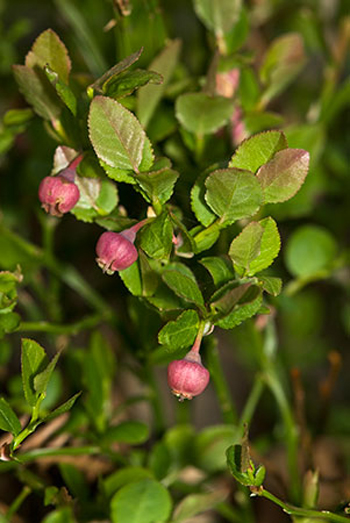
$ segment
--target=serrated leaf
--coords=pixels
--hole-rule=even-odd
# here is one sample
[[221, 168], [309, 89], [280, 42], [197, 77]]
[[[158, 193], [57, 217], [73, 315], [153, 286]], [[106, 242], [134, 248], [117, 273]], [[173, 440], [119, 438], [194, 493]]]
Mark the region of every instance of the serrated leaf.
[[52, 29], [48, 29], [41, 33], [35, 41], [25, 60], [25, 64], [27, 67], [34, 68], [37, 66], [42, 69], [47, 65], [54, 71], [56, 72], [61, 80], [67, 84], [69, 75], [71, 68], [71, 64], [67, 49], [56, 33]]
[[122, 182], [131, 184], [135, 185], [137, 182], [134, 175], [133, 171], [130, 169], [121, 169], [109, 166], [106, 162], [100, 160], [100, 164], [108, 176], [110, 178], [118, 182]]
[[135, 69], [135, 70], [124, 73], [113, 78], [108, 81], [107, 85], [102, 87], [105, 95], [117, 99], [130, 95], [133, 91], [142, 87], [148, 84], [160, 85], [163, 81], [162, 75], [153, 71], [139, 69]]
[[45, 66], [44, 70], [47, 77], [51, 84], [62, 101], [68, 108], [75, 117], [77, 114], [77, 100], [73, 92], [67, 84], [60, 79], [57, 73], [47, 66]]
[[57, 363], [60, 353], [58, 352], [53, 358], [44, 370], [38, 374], [34, 378], [34, 389], [38, 395], [46, 393], [46, 391], [49, 381]]
[[168, 45], [150, 64], [149, 69], [158, 73], [163, 77], [163, 81], [161, 85], [148, 85], [140, 89], [137, 94], [137, 114], [143, 126], [147, 128], [159, 102], [163, 96], [165, 90], [173, 74], [179, 59], [181, 44], [180, 40], [173, 40]]
[[195, 183], [192, 188], [191, 193], [191, 207], [199, 222], [207, 227], [215, 221], [216, 217], [207, 204], [205, 200], [205, 194], [206, 188], [204, 182], [208, 175], [207, 170], [198, 177]]
[[243, 141], [236, 150], [229, 163], [229, 167], [234, 167], [249, 170], [254, 173], [263, 165], [271, 160], [278, 151], [285, 149], [288, 147], [287, 141], [282, 131], [276, 131], [268, 131], [257, 134]]
[[119, 443], [123, 443], [131, 445], [138, 445], [146, 442], [149, 438], [149, 430], [148, 426], [144, 423], [137, 421], [125, 421], [116, 426], [109, 427], [106, 431], [103, 436], [103, 443], [108, 444]]
[[135, 115], [129, 111], [115, 100], [102, 96], [98, 96], [93, 99], [90, 107], [89, 118], [89, 129], [90, 139], [96, 154], [102, 160], [111, 167], [123, 170], [132, 170], [137, 173], [141, 170], [145, 171], [149, 170], [153, 163], [154, 159], [151, 144]]
[[278, 296], [280, 294], [282, 287], [282, 281], [281, 279], [277, 277], [263, 276], [259, 276], [259, 281], [261, 285], [263, 290], [264, 290], [268, 293], [274, 296]]
[[146, 224], [142, 229], [140, 236], [140, 245], [147, 255], [155, 259], [167, 259], [170, 255], [173, 246], [172, 241], [173, 234], [172, 223], [168, 213], [164, 212], [159, 216], [158, 216], [151, 222]]
[[217, 291], [214, 294], [211, 299], [211, 307], [213, 307], [223, 315], [228, 315], [237, 303], [249, 292], [251, 285], [249, 282], [241, 284], [236, 281], [225, 285]]
[[162, 169], [157, 171], [150, 171], [146, 173], [139, 173], [136, 178], [137, 183], [147, 194], [152, 202], [163, 204], [167, 202], [173, 193], [174, 186], [179, 176], [179, 173], [171, 169]]
[[280, 237], [276, 222], [271, 217], [267, 217], [259, 222], [260, 226], [262, 226], [264, 230], [261, 239], [259, 255], [255, 259], [250, 262], [249, 266], [248, 275], [252, 276], [271, 265], [278, 254], [281, 244]]
[[229, 225], [240, 219], [253, 215], [263, 203], [263, 194], [259, 182], [251, 172], [233, 168], [214, 171], [208, 177], [205, 183], [207, 190], [205, 197], [208, 204], [211, 208], [220, 218], [220, 222], [223, 227]]
[[215, 285], [218, 286], [228, 282], [230, 280], [234, 279], [235, 274], [232, 268], [232, 265], [228, 259], [216, 256], [218, 257], [208, 257], [200, 259], [199, 262], [208, 270], [212, 277]]
[[199, 289], [198, 285], [193, 276], [191, 277], [185, 274], [178, 269], [170, 268], [169, 270], [168, 268], [162, 273], [162, 278], [167, 285], [180, 297], [184, 299], [201, 307], [204, 307], [204, 302], [203, 297]]
[[262, 294], [260, 293], [253, 301], [246, 303], [242, 305], [238, 305], [225, 317], [216, 321], [215, 320], [215, 324], [221, 328], [226, 329], [231, 329], [239, 325], [244, 321], [252, 317], [257, 314], [260, 309], [262, 302]]
[[198, 16], [208, 29], [213, 30], [216, 36], [222, 36], [230, 31], [239, 18], [241, 10], [242, 2], [241, 0], [194, 0], [194, 6], [196, 13]]
[[263, 190], [265, 203], [275, 203], [287, 201], [294, 196], [303, 184], [308, 172], [310, 156], [308, 152], [302, 149], [286, 149], [276, 153], [273, 159], [261, 167], [256, 175], [262, 186]]
[[179, 315], [176, 320], [168, 322], [160, 331], [158, 335], [158, 340], [160, 344], [167, 346], [169, 350], [174, 351], [183, 348], [189, 347], [194, 341], [198, 332], [199, 322], [199, 318], [197, 312], [193, 310], [187, 310]]
[[233, 262], [236, 270], [241, 276], [248, 272], [251, 262], [258, 257], [260, 253], [261, 243], [264, 230], [260, 223], [252, 221], [242, 231], [232, 242], [229, 249], [229, 255]]
[[55, 120], [59, 117], [61, 110], [61, 103], [54, 89], [50, 84], [43, 71], [35, 71], [28, 67], [20, 65], [14, 65], [13, 68], [14, 75], [20, 91], [37, 114], [46, 120]]
[[21, 367], [23, 388], [25, 397], [30, 406], [34, 406], [36, 403], [38, 398], [38, 394], [34, 386], [34, 377], [42, 372], [46, 366], [47, 358], [45, 351], [39, 344], [32, 340], [28, 339], [22, 339]]
[[170, 496], [166, 488], [160, 483], [151, 479], [144, 479], [139, 481], [130, 483], [119, 490], [113, 497], [111, 503], [111, 517], [112, 523], [155, 523], [153, 522], [162, 523], [167, 521], [170, 515], [172, 504]]
[[67, 412], [71, 409], [78, 398], [81, 394], [81, 391], [73, 396], [49, 414], [41, 421], [46, 422], [47, 422]]
[[15, 436], [17, 436], [21, 431], [21, 424], [18, 418], [11, 407], [8, 403], [4, 398], [0, 398], [0, 429], [4, 431], [9, 432]]
[[187, 130], [199, 136], [213, 133], [226, 124], [230, 118], [233, 112], [233, 100], [222, 97], [211, 97], [203, 93], [189, 93], [178, 97], [175, 105], [176, 117], [183, 127]]

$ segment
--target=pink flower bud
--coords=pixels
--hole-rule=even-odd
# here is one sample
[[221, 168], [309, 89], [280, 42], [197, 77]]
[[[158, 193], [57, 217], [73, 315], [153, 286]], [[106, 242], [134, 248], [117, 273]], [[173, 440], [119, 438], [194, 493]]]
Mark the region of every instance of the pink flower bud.
[[168, 367], [168, 383], [174, 395], [178, 397], [181, 402], [185, 399], [190, 399], [202, 393], [208, 384], [210, 377], [208, 370], [202, 365], [200, 355], [197, 349], [193, 349], [181, 360], [176, 360], [171, 362]]
[[96, 248], [97, 257], [96, 261], [103, 271], [110, 275], [117, 271], [124, 270], [133, 264], [138, 259], [138, 252], [133, 243], [136, 234], [130, 231], [130, 229], [124, 233], [105, 232], [101, 235], [97, 243]]
[[80, 193], [76, 184], [68, 180], [63, 176], [59, 175], [57, 176], [46, 176], [41, 182], [39, 188], [39, 198], [45, 211], [54, 216], [58, 216], [59, 217], [68, 212], [76, 205], [80, 197]]

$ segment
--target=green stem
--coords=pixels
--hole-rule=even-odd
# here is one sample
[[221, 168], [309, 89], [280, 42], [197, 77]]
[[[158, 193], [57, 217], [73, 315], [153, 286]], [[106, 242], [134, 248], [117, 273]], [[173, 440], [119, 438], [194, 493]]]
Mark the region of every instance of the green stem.
[[263, 378], [261, 375], [258, 375], [255, 380], [247, 400], [243, 411], [240, 418], [239, 425], [240, 428], [243, 435], [244, 426], [247, 424], [249, 426], [253, 417], [255, 411], [265, 386]]
[[268, 491], [262, 488], [256, 494], [270, 500], [282, 508], [288, 515], [298, 517], [304, 517], [314, 519], [312, 518], [325, 520], [329, 522], [337, 522], [342, 523], [349, 522], [350, 518], [343, 516], [338, 515], [325, 510], [318, 511], [318, 510], [303, 508], [296, 507], [292, 505], [286, 503], [281, 500]]
[[[49, 277], [49, 290], [46, 294], [45, 299], [46, 306], [49, 313], [50, 319], [57, 322], [62, 321], [63, 314], [62, 313], [62, 309], [60, 303], [60, 293], [61, 287], [60, 282], [56, 275], [50, 274]], [[41, 211], [39, 214], [39, 220], [42, 226], [43, 242], [44, 257], [50, 260], [54, 260], [54, 237], [56, 228], [59, 222], [58, 219], [45, 215]]]
[[11, 519], [15, 514], [18, 510], [24, 501], [28, 496], [31, 492], [31, 488], [29, 486], [25, 485], [18, 496], [16, 498], [13, 502], [9, 508], [6, 513], [6, 518], [10, 521], [12, 520]]
[[65, 325], [63, 324], [59, 325], [44, 321], [28, 322], [21, 322], [18, 331], [31, 332], [43, 332], [55, 334], [69, 334], [74, 335], [84, 330], [93, 328], [102, 322], [108, 319], [108, 315], [98, 314], [95, 314], [87, 316], [80, 321], [70, 324]]
[[220, 406], [223, 419], [226, 424], [233, 424], [237, 423], [238, 416], [231, 398], [231, 394], [228, 386], [226, 378], [223, 372], [216, 341], [214, 338], [210, 338], [207, 343], [211, 343], [211, 345], [206, 352], [207, 356], [208, 369], [213, 383]]
[[101, 454], [101, 449], [96, 446], [83, 446], [81, 447], [74, 447], [52, 448], [47, 448], [37, 449], [18, 455], [19, 460], [24, 463], [34, 461], [39, 458], [51, 457], [66, 456], [91, 455]]

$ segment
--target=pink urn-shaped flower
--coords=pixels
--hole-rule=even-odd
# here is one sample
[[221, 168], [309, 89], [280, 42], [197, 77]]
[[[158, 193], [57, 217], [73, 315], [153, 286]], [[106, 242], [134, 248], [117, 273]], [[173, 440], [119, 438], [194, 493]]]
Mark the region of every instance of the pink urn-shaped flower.
[[176, 360], [171, 362], [168, 367], [168, 382], [173, 394], [177, 396], [180, 401], [187, 399], [189, 400], [202, 393], [209, 383], [210, 375], [207, 369], [201, 364], [201, 356], [194, 346], [189, 353], [181, 360]]
[[131, 266], [138, 259], [138, 252], [134, 244], [137, 232], [144, 224], [148, 220], [143, 220], [132, 227], [119, 233], [109, 231], [102, 234], [99, 239], [96, 246], [97, 262], [104, 272], [110, 275], [117, 271], [123, 270]]

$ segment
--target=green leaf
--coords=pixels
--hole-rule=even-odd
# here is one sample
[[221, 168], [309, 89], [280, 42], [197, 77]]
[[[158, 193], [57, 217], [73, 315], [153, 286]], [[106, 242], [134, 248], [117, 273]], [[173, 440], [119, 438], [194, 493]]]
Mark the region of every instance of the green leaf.
[[101, 160], [100, 159], [100, 164], [101, 166], [110, 178], [116, 181], [121, 182], [132, 184], [136, 184], [137, 183], [132, 170], [128, 169], [121, 169], [109, 166], [108, 164]]
[[102, 179], [95, 177], [90, 177], [76, 176], [75, 182], [78, 187], [80, 192], [80, 196], [79, 200], [71, 212], [79, 219], [87, 222], [91, 222], [97, 217], [106, 215], [113, 211], [118, 202], [118, 195], [116, 185], [108, 179]]
[[286, 138], [282, 131], [267, 131], [255, 135], [243, 141], [236, 150], [229, 163], [229, 167], [234, 167], [249, 170], [255, 173], [260, 167], [271, 160], [277, 152], [287, 148], [288, 146]]
[[92, 84], [88, 88], [88, 93], [93, 97], [93, 89], [102, 94], [103, 90], [108, 89], [108, 85], [109, 81], [113, 81], [118, 75], [130, 67], [134, 63], [138, 60], [142, 53], [143, 47], [137, 51], [116, 64], [105, 73]]
[[118, 272], [119, 275], [123, 282], [130, 292], [132, 294], [136, 296], [142, 296], [143, 292], [142, 291], [142, 282], [140, 268], [137, 260], [128, 268]]
[[158, 216], [150, 223], [148, 223], [142, 228], [140, 236], [140, 245], [147, 255], [155, 259], [168, 259], [170, 255], [173, 246], [172, 241], [173, 232], [171, 220], [167, 212], [164, 212]]
[[325, 229], [319, 226], [305, 225], [296, 230], [289, 239], [285, 252], [285, 259], [288, 270], [294, 276], [301, 278], [316, 276], [320, 272], [329, 271], [337, 253], [337, 245], [335, 240], [331, 234]]
[[151, 471], [141, 467], [132, 466], [128, 467], [125, 467], [113, 473], [106, 478], [103, 482], [104, 492], [109, 499], [116, 491], [130, 483], [137, 482], [144, 479], [148, 478], [153, 479], [153, 475]]
[[245, 486], [251, 486], [252, 482], [248, 475], [246, 471], [242, 471], [241, 457], [242, 453], [242, 445], [233, 445], [228, 448], [226, 453], [227, 459], [227, 463], [230, 471], [234, 478], [240, 483]]
[[76, 521], [73, 515], [72, 510], [70, 507], [65, 507], [55, 510], [47, 515], [42, 521], [42, 523], [75, 523]]
[[130, 95], [134, 90], [139, 88], [148, 84], [154, 84], [158, 85], [162, 83], [163, 79], [161, 75], [155, 72], [141, 69], [134, 69], [136, 70], [126, 72], [111, 79], [104, 88], [104, 95], [117, 99]]
[[166, 488], [160, 483], [151, 479], [144, 479], [137, 482], [131, 483], [121, 488], [113, 497], [111, 503], [111, 519], [113, 523], [162, 523], [168, 520], [171, 511], [172, 503], [171, 498]]
[[179, 173], [171, 169], [166, 168], [158, 170], [140, 173], [135, 178], [137, 183], [147, 194], [153, 204], [160, 204], [162, 205], [168, 201], [172, 194], [174, 189], [174, 186], [179, 176]]
[[242, 0], [194, 0], [194, 5], [197, 16], [198, 16], [208, 29], [214, 31], [216, 36], [222, 36], [230, 31], [235, 23], [239, 20], [242, 3]]
[[202, 430], [196, 437], [194, 450], [195, 462], [198, 467], [210, 473], [215, 473], [226, 469], [226, 461], [225, 452], [228, 446], [234, 442], [239, 441], [239, 432], [236, 426], [232, 425], [215, 425], [217, 426], [208, 427]]
[[260, 75], [262, 82], [267, 86], [261, 98], [261, 104], [265, 105], [274, 97], [286, 88], [289, 83], [295, 78], [304, 66], [306, 61], [302, 36], [297, 33], [289, 33], [275, 39], [268, 49], [262, 65], [260, 69]]
[[45, 66], [44, 70], [47, 77], [51, 84], [62, 101], [68, 108], [74, 116], [77, 116], [77, 100], [73, 92], [67, 84], [60, 79], [57, 73], [47, 66]]
[[217, 221], [213, 223], [207, 228], [199, 227], [194, 228], [190, 232], [195, 242], [195, 253], [199, 253], [203, 251], [207, 250], [215, 244], [219, 237], [220, 233], [220, 223]]
[[74, 464], [61, 462], [59, 464], [59, 469], [63, 479], [64, 483], [68, 488], [69, 494], [78, 499], [82, 502], [87, 501], [89, 497], [89, 490], [86, 478], [83, 472], [77, 468]]
[[224, 502], [227, 497], [227, 491], [224, 489], [217, 489], [216, 491], [199, 494], [190, 494], [181, 500], [174, 511], [172, 523], [178, 523], [189, 520], [189, 519], [196, 515], [214, 508], [220, 503]]
[[34, 389], [38, 395], [45, 394], [49, 381], [57, 363], [58, 359], [60, 355], [59, 351], [53, 358], [44, 370], [38, 374], [34, 378]]
[[69, 75], [71, 68], [71, 64], [66, 47], [55, 32], [50, 28], [39, 35], [26, 57], [25, 64], [27, 67], [32, 68], [38, 67], [42, 69], [47, 65], [51, 69], [56, 72], [61, 80], [67, 84]]
[[228, 281], [233, 279], [235, 275], [233, 270], [232, 265], [228, 259], [221, 257], [206, 257], [199, 260], [199, 264], [200, 263], [208, 270], [212, 277], [215, 285], [218, 286], [228, 282]]
[[193, 310], [186, 310], [179, 315], [175, 321], [168, 322], [160, 331], [158, 335], [158, 340], [160, 344], [166, 345], [169, 350], [174, 351], [181, 348], [189, 347], [194, 341], [198, 332], [199, 324], [199, 318], [197, 312]]
[[8, 127], [25, 125], [32, 120], [34, 115], [33, 111], [29, 108], [24, 108], [22, 109], [11, 109], [6, 112], [3, 117], [3, 124]]
[[90, 139], [97, 156], [108, 165], [115, 168], [125, 170], [132, 170], [136, 172], [149, 170], [154, 160], [151, 144], [135, 115], [129, 111], [115, 100], [102, 96], [98, 96], [93, 99], [90, 107], [89, 118], [89, 129]]
[[211, 307], [218, 311], [223, 315], [226, 315], [230, 313], [235, 305], [237, 305], [245, 296], [249, 292], [250, 293], [251, 283], [249, 282], [240, 284], [237, 280], [226, 284], [217, 291], [214, 294], [211, 299]]
[[0, 398], [0, 429], [4, 431], [9, 432], [15, 436], [17, 436], [21, 431], [21, 424], [18, 418], [8, 403], [4, 398]]
[[287, 201], [294, 196], [303, 184], [308, 172], [310, 156], [308, 152], [302, 149], [286, 149], [276, 153], [273, 159], [261, 167], [257, 173], [257, 177], [263, 187], [264, 199], [264, 203], [275, 203]]
[[49, 414], [41, 421], [46, 422], [47, 422], [67, 412], [71, 409], [78, 398], [82, 392], [78, 392], [68, 400], [54, 410]]
[[205, 183], [207, 188], [205, 198], [208, 204], [211, 208], [220, 218], [221, 225], [226, 226], [235, 222], [236, 220], [253, 215], [263, 203], [263, 196], [261, 187], [257, 179], [251, 172], [234, 168], [215, 171], [209, 175]]
[[114, 427], [109, 427], [103, 436], [103, 442], [106, 444], [123, 443], [131, 445], [138, 445], [146, 442], [149, 438], [149, 430], [148, 426], [144, 423], [137, 421], [125, 421]]
[[185, 274], [181, 268], [180, 264], [176, 264], [176, 268], [168, 268], [162, 273], [162, 278], [167, 285], [180, 297], [203, 308], [204, 306], [204, 302], [203, 297], [196, 281], [193, 275], [189, 269], [187, 270]]
[[205, 200], [205, 194], [206, 188], [204, 182], [208, 175], [208, 171], [204, 171], [197, 179], [191, 191], [191, 207], [199, 222], [207, 227], [216, 220], [216, 216], [215, 215], [208, 206]]
[[0, 314], [0, 336], [4, 336], [4, 333], [9, 333], [13, 332], [19, 327], [21, 319], [19, 315], [17, 313], [11, 312], [7, 312], [9, 313], [4, 313]]
[[233, 112], [233, 100], [222, 97], [211, 97], [203, 93], [190, 93], [182, 95], [177, 98], [175, 106], [176, 116], [178, 120], [184, 128], [200, 137], [204, 135], [213, 133], [226, 124], [230, 118]]
[[47, 357], [45, 351], [39, 344], [32, 340], [28, 339], [22, 339], [21, 367], [23, 388], [25, 397], [30, 406], [35, 406], [39, 395], [35, 389], [34, 382], [35, 377], [44, 370], [47, 362]]
[[264, 229], [260, 245], [260, 253], [250, 264], [248, 272], [248, 275], [251, 276], [265, 269], [271, 265], [279, 252], [281, 244], [280, 237], [276, 222], [270, 217], [268, 217], [258, 222]]
[[[215, 324], [221, 328], [226, 329], [231, 329], [241, 324], [241, 323], [257, 314], [260, 309], [262, 302], [262, 293], [260, 293], [253, 301], [239, 305], [239, 304], [225, 317], [216, 321], [215, 320]], [[256, 292], [256, 288], [254, 288], [254, 292]]]
[[263, 290], [270, 294], [274, 296], [278, 296], [280, 294], [282, 287], [282, 281], [281, 279], [277, 277], [263, 276], [259, 276], [259, 282], [261, 285]]
[[236, 270], [241, 276], [245, 275], [249, 270], [251, 262], [259, 256], [260, 252], [262, 238], [264, 230], [261, 224], [253, 221], [246, 226], [242, 231], [232, 242], [229, 249], [229, 255], [233, 262]]
[[149, 67], [150, 71], [155, 71], [163, 77], [163, 83], [160, 85], [148, 85], [140, 89], [137, 94], [137, 114], [143, 127], [146, 129], [158, 105], [173, 74], [179, 59], [181, 44], [181, 40], [173, 40], [168, 45], [152, 62]]
[[62, 106], [59, 98], [43, 72], [39, 70], [34, 70], [28, 67], [20, 65], [14, 65], [13, 70], [14, 76], [20, 91], [23, 95], [28, 103], [32, 106], [35, 112], [45, 120], [56, 120], [60, 115]]

